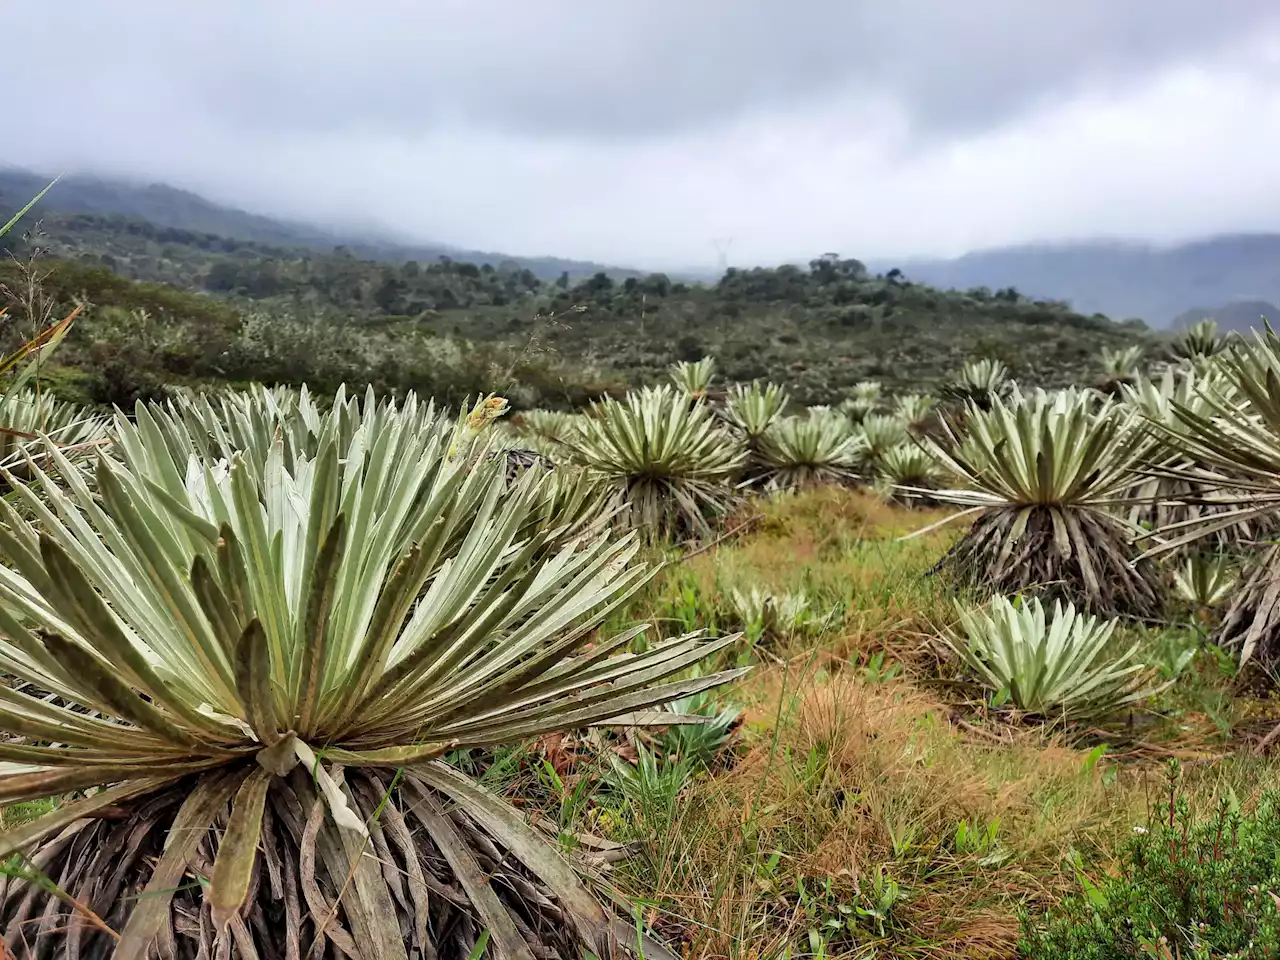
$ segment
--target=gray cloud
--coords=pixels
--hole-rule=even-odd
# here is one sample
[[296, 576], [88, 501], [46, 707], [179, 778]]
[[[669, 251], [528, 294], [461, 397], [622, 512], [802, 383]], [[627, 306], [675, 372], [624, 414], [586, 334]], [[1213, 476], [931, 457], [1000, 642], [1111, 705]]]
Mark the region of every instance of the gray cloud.
[[[7, 128], [0, 160], [138, 174], [203, 189], [219, 197], [299, 216], [374, 220], [422, 236], [493, 248], [668, 261], [707, 258], [705, 237], [735, 232], [742, 256], [802, 256], [818, 249], [924, 251], [1061, 233], [1122, 232], [1163, 235], [1280, 215], [1280, 187], [1267, 172], [1246, 198], [1239, 183], [1207, 182], [1209, 176], [1240, 178], [1241, 148], [1268, 149], [1276, 84], [1280, 7], [1271, 0], [1039, 3], [1014, 0], [899, 0], [864, 4], [834, 0], [650, 0], [640, 3], [413, 0], [228, 0], [218, 3], [27, 1], [6, 11]], [[1207, 171], [1164, 151], [1188, 147], [1213, 154]], [[1186, 142], [1199, 129], [1228, 142]]]
[[830, 0], [649, 0], [633, 3], [563, 0], [539, 3], [389, 0], [355, 3], [326, 0], [232, 0], [214, 5], [141, 0], [116, 6], [64, 0], [8, 12], [9, 34], [58, 37], [31, 50], [46, 65], [25, 64], [18, 46], [19, 74], [45, 74], [46, 91], [87, 83], [120, 86], [143, 98], [175, 94], [233, 130], [333, 130], [420, 133], [446, 120], [524, 134], [625, 137], [658, 135], [845, 90], [894, 103], [921, 129], [946, 133], [986, 128], [1091, 80], [1124, 84], [1174, 62], [1209, 58], [1240, 38], [1280, 23], [1280, 8], [1270, 0], [1178, 0], [1119, 4], [1104, 0], [1049, 4], [1012, 0], [899, 0], [864, 4]]

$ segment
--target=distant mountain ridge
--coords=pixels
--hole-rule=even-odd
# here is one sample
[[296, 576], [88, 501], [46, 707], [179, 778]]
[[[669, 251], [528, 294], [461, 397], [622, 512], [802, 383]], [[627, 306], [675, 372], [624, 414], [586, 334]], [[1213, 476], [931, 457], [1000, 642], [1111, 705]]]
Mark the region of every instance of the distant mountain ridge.
[[[410, 242], [355, 230], [340, 230], [273, 218], [216, 203], [194, 193], [158, 183], [147, 184], [79, 175], [63, 177], [34, 210], [36, 217], [43, 211], [123, 215], [161, 226], [204, 233], [278, 247], [306, 248], [327, 253], [342, 245], [358, 257], [400, 263], [408, 261], [435, 262], [442, 256], [465, 262], [498, 264], [509, 260], [545, 279], [553, 279], [565, 271], [578, 278], [603, 271], [616, 278], [644, 275], [643, 271], [551, 256], [526, 257], [457, 248], [446, 244]], [[19, 209], [49, 183], [51, 176], [0, 166], [0, 212]]]
[[1222, 333], [1230, 332], [1245, 333], [1250, 331], [1263, 329], [1264, 319], [1271, 322], [1273, 326], [1280, 324], [1280, 308], [1270, 301], [1256, 300], [1240, 300], [1215, 308], [1194, 308], [1186, 311], [1175, 318], [1172, 325], [1174, 329], [1180, 329], [1207, 318], [1216, 320]]
[[[1206, 313], [1198, 304], [1226, 304], [1229, 316], [1243, 316], [1233, 303], [1280, 303], [1280, 233], [1226, 234], [1171, 246], [1111, 240], [1029, 244], [975, 251], [953, 259], [910, 258], [905, 260], [867, 259], [867, 266], [880, 273], [899, 267], [909, 279], [945, 289], [1014, 289], [1031, 298], [1066, 301], [1080, 314], [1102, 314], [1118, 320], [1136, 317], [1158, 329], [1182, 324], [1184, 312]], [[250, 213], [171, 186], [76, 175], [62, 178], [36, 210], [123, 216], [174, 229], [193, 231], [280, 248], [301, 248], [327, 253], [342, 245], [357, 257], [399, 264], [409, 261], [432, 263], [443, 257], [477, 264], [510, 262], [542, 279], [554, 279], [564, 271], [577, 280], [603, 271], [615, 279], [644, 278], [646, 271], [550, 256], [531, 257], [462, 249], [442, 243], [416, 242], [369, 230], [328, 228]], [[48, 176], [0, 166], [0, 212], [19, 208], [47, 184]], [[720, 277], [692, 270], [670, 274], [675, 279], [716, 282]]]
[[1012, 287], [1029, 296], [1066, 300], [1080, 313], [1102, 313], [1117, 319], [1139, 317], [1153, 327], [1168, 328], [1196, 304], [1253, 301], [1280, 301], [1280, 233], [1225, 234], [1171, 246], [1115, 241], [1029, 244], [977, 251], [952, 259], [918, 259], [876, 265], [877, 270], [899, 267], [912, 279], [943, 287], [1000, 289]]

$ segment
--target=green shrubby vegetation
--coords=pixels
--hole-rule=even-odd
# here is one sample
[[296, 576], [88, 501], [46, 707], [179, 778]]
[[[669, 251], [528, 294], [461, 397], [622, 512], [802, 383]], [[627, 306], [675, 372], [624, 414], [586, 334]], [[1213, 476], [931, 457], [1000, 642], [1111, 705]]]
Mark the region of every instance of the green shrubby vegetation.
[[[577, 408], [601, 395], [662, 380], [670, 364], [714, 356], [724, 383], [773, 379], [802, 403], [839, 403], [859, 381], [878, 380], [901, 394], [939, 387], [977, 353], [1007, 366], [1024, 385], [1060, 386], [1089, 379], [1100, 347], [1119, 349], [1147, 341], [1144, 332], [1073, 312], [1064, 304], [1027, 298], [1012, 290], [945, 291], [910, 282], [899, 270], [874, 276], [857, 260], [826, 256], [803, 266], [730, 270], [713, 286], [676, 282], [662, 274], [616, 279], [607, 273], [545, 281], [512, 261], [480, 265], [448, 259], [395, 264], [359, 258], [349, 251], [274, 247], [102, 215], [53, 213], [40, 222], [41, 232], [16, 252], [46, 251], [37, 261], [49, 297], [64, 305], [79, 297], [98, 308], [117, 307], [124, 315], [89, 311], [61, 360], [75, 369], [85, 397], [107, 403], [152, 395], [169, 382], [202, 379], [305, 383], [328, 393], [340, 383], [430, 394], [458, 403], [478, 391], [501, 391], [519, 407]], [[0, 284], [20, 285], [21, 259], [0, 261]]]
[[1245, 807], [1235, 795], [1223, 798], [1214, 810], [1195, 810], [1186, 796], [1175, 760], [1170, 766], [1166, 793], [1153, 807], [1147, 826], [1137, 826], [1125, 849], [1120, 874], [1093, 879], [1081, 872], [1082, 891], [1068, 899], [1045, 923], [1031, 922], [1022, 948], [1030, 960], [1108, 960], [1132, 957], [1239, 958], [1243, 960], [1262, 960], [1280, 955], [1280, 901], [1275, 892], [1280, 885], [1280, 793], [1270, 789]]

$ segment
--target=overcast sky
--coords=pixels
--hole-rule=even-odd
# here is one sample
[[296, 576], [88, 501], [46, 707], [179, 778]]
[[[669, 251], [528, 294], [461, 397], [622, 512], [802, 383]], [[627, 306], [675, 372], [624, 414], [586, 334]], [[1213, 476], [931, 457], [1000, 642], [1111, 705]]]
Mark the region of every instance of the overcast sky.
[[1225, 230], [1280, 229], [1280, 3], [1275, 0], [847, 0], [288, 0], [8, 0], [3, 13], [5, 101], [0, 163], [133, 176], [173, 183], [249, 209], [321, 222], [375, 222], [424, 240], [520, 254], [552, 254], [647, 266], [714, 264], [713, 237], [732, 237], [731, 264], [804, 260], [828, 250], [866, 259], [944, 253], [1028, 240], [1107, 235], [1167, 240]]

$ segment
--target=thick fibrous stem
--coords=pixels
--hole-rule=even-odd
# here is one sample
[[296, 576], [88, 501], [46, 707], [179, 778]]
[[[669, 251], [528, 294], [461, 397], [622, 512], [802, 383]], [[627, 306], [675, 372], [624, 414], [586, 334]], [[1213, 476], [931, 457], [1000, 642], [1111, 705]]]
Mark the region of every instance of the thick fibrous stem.
[[[1097, 509], [1045, 507], [993, 509], [983, 514], [949, 552], [940, 565], [962, 584], [984, 591], [1011, 595], [1031, 591], [1048, 599], [1061, 598], [1100, 615], [1151, 617], [1158, 613], [1161, 603], [1155, 569], [1147, 562], [1132, 563], [1135, 554], [1127, 531], [1119, 520]], [[1024, 528], [1014, 537], [1023, 510], [1027, 510]]]
[[[325, 812], [308, 776], [299, 767], [289, 777], [273, 781], [246, 907], [219, 934], [204, 896], [226, 817], [204, 837], [169, 905], [169, 916], [152, 954], [168, 960], [223, 956], [230, 942], [234, 955], [272, 960], [311, 957], [385, 960], [376, 940], [390, 937], [401, 957], [461, 960], [469, 956], [482, 932], [491, 927], [466, 891], [437, 840], [440, 809], [452, 843], [462, 842], [461, 855], [478, 868], [467, 882], [484, 884], [489, 908], [499, 904], [527, 957], [576, 958], [601, 946], [579, 940], [581, 917], [572, 922], [550, 889], [516, 855], [438, 791], [407, 773], [393, 783], [392, 771], [347, 769], [348, 802], [371, 826], [369, 840], [342, 831]], [[28, 860], [29, 879], [11, 878], [0, 892], [0, 923], [9, 951], [17, 958], [108, 958], [117, 944], [109, 930], [120, 931], [140, 901], [177, 810], [193, 786], [189, 779], [135, 803], [130, 812], [80, 821], [36, 848]], [[423, 807], [429, 797], [436, 812]]]
[[1238, 654], [1242, 662], [1255, 659], [1266, 668], [1280, 667], [1280, 545], [1273, 545], [1262, 552], [1250, 568], [1242, 585], [1232, 596], [1222, 623], [1216, 633], [1215, 641], [1221, 646]]

